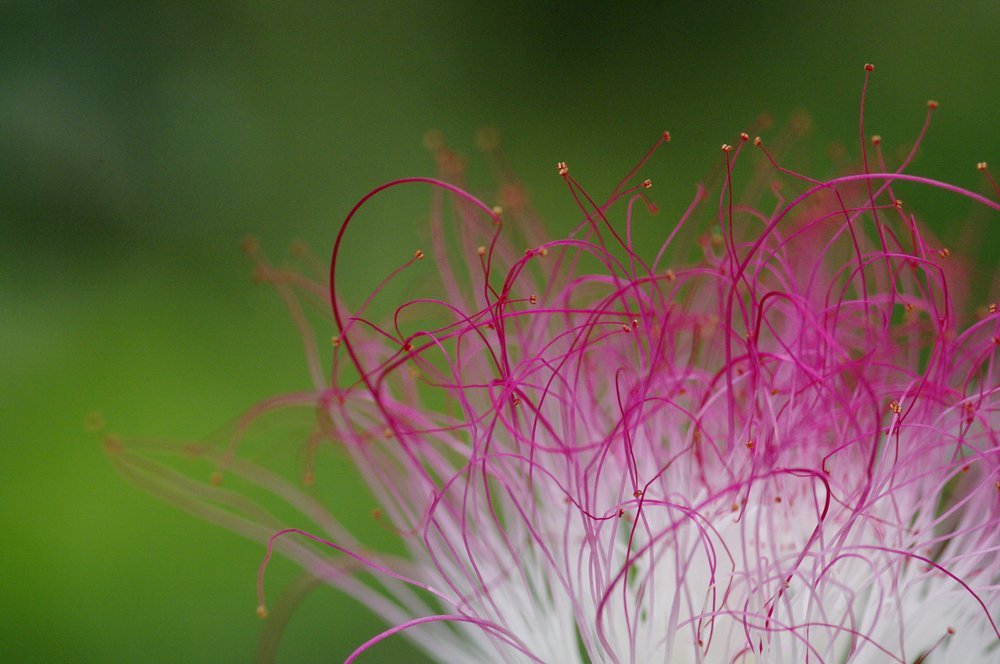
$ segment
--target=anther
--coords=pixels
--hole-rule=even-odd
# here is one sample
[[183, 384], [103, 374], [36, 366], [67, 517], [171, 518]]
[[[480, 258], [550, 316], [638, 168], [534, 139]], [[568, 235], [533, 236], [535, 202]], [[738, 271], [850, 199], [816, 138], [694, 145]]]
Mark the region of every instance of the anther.
[[416, 260], [422, 260], [425, 256], [424, 252], [419, 249], [415, 251], [414, 256]]
[[664, 131], [663, 134], [663, 140], [666, 142], [670, 142], [671, 138], [670, 132], [668, 131]]
[[529, 296], [529, 302], [532, 304], [537, 304], [538, 300], [537, 296], [533, 294]]
[[939, 107], [939, 103], [935, 100], [928, 100], [927, 103], [928, 108], [932, 110], [936, 109]]
[[481, 245], [477, 247], [477, 254], [480, 256], [484, 256], [486, 252], [486, 247], [482, 245]]
[[498, 217], [502, 215], [503, 211], [502, 207], [498, 205], [494, 205], [491, 209], [494, 215], [498, 216]]
[[117, 436], [112, 434], [105, 437], [103, 443], [105, 450], [110, 454], [118, 454], [122, 449], [122, 442]]
[[938, 254], [941, 259], [946, 258], [951, 255], [950, 254], [950, 250], [947, 248], [943, 248], [938, 251]]
[[539, 251], [539, 253], [542, 257], [546, 257], [548, 254], [548, 250], [546, 247], [542, 247]]
[[263, 605], [259, 605], [256, 610], [256, 614], [259, 618], [263, 619], [267, 618], [268, 614], [267, 608]]
[[949, 626], [946, 630], [947, 634], [949, 635], [953, 635], [957, 632], [956, 631], [953, 627]]
[[722, 144], [721, 149], [722, 151], [728, 153], [732, 150], [732, 146], [726, 143]]
[[444, 134], [439, 130], [428, 130], [423, 137], [423, 144], [425, 148], [431, 151], [436, 151], [441, 150], [444, 146]]
[[976, 166], [978, 170], [982, 171], [986, 171], [988, 169], [988, 165], [986, 161], [980, 161], [982, 162], [978, 162]]
[[899, 402], [894, 400], [889, 403], [889, 409], [895, 414], [900, 414], [902, 410], [901, 406]]
[[652, 183], [650, 179], [647, 179], [642, 182], [642, 186], [646, 189], [650, 189], [652, 187]]
[[557, 162], [557, 171], [560, 176], [564, 176], [568, 175], [568, 167], [566, 162]]
[[88, 432], [100, 432], [104, 427], [104, 419], [101, 413], [95, 411], [89, 413], [86, 415], [84, 424], [85, 428]]
[[668, 281], [673, 281], [676, 279], [676, 275], [672, 269], [667, 269], [664, 275], [665, 279]]
[[897, 209], [901, 209], [903, 206], [903, 201], [899, 199], [894, 200], [894, 205]]
[[870, 63], [865, 63], [864, 68], [866, 72], [870, 72], [874, 71], [874, 65]]
[[639, 324], [639, 323], [638, 319], [632, 319], [631, 321], [631, 325], [632, 329], [637, 329]]
[[632, 328], [628, 325], [623, 323], [622, 327], [622, 331], [626, 333], [627, 333], [631, 332]]
[[782, 503], [782, 500], [781, 496], [775, 496], [774, 498], [774, 502], [779, 504]]
[[333, 336], [331, 339], [331, 343], [332, 347], [337, 348], [341, 345], [341, 340], [340, 336]]
[[760, 136], [756, 136], [753, 142], [755, 146], [761, 146], [762, 144], [762, 140]]
[[371, 516], [373, 520], [377, 521], [381, 521], [384, 514], [381, 508], [376, 507], [371, 510]]
[[872, 144], [877, 146], [881, 144], [882, 140], [881, 136], [877, 134], [876, 134], [871, 137], [871, 140]]
[[749, 440], [745, 443], [745, 447], [749, 450], [753, 450], [755, 447], [755, 443], [753, 440]]
[[403, 350], [408, 352], [413, 350], [414, 346], [410, 342], [406, 342], [403, 346]]
[[745, 132], [741, 132], [740, 137], [741, 141], [745, 142], [749, 140], [749, 135]]
[[907, 303], [903, 306], [906, 312], [911, 312], [915, 309], [915, 305], [911, 303]]
[[639, 498], [643, 496], [643, 491], [639, 489], [636, 489], [633, 493], [634, 498]]
[[995, 303], [990, 303], [987, 308], [988, 312], [991, 314], [997, 313], [998, 309], [998, 305]]
[[242, 240], [241, 245], [241, 249], [243, 252], [248, 254], [256, 251], [259, 245], [258, 239], [252, 236], [248, 236]]

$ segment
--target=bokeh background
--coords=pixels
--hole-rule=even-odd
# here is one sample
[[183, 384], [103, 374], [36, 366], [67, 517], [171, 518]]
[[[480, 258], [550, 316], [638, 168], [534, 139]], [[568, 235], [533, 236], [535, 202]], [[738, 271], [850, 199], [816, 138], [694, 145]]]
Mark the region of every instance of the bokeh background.
[[[476, 170], [474, 134], [483, 125], [501, 128], [507, 151], [545, 215], [558, 225], [574, 218], [573, 206], [552, 167], [563, 159], [596, 196], [607, 192], [665, 128], [675, 136], [666, 155], [651, 166], [665, 221], [686, 205], [696, 181], [719, 162], [718, 147], [767, 110], [782, 124], [799, 108], [809, 111], [817, 153], [838, 139], [854, 149], [862, 63], [875, 62], [868, 130], [897, 145], [915, 137], [929, 96], [942, 104], [914, 171], [982, 191], [977, 160], [1000, 161], [997, 67], [1000, 4], [994, 2], [691, 3], [691, 7], [496, 3], [146, 2], [134, 3], [0, 2], [0, 614], [0, 662], [252, 662], [261, 624], [255, 616], [254, 578], [262, 548], [160, 503], [124, 481], [82, 422], [95, 409], [121, 434], [186, 438], [207, 434], [262, 397], [308, 383], [294, 331], [275, 295], [252, 284], [238, 241], [252, 232], [274, 256], [300, 238], [326, 256], [343, 213], [368, 189], [396, 176], [432, 174], [433, 161], [420, 144], [425, 130], [441, 129], [470, 159], [485, 188], [485, 169]], [[279, 649], [278, 661], [338, 661], [380, 626], [376, 620], [330, 590], [320, 590], [299, 608]], [[393, 197], [384, 212], [392, 222], [354, 236], [359, 285], [413, 251], [429, 196], [416, 190]], [[923, 213], [946, 234], [969, 219], [971, 207], [953, 197], [927, 196]], [[1000, 219], [985, 217], [977, 247], [984, 281], [995, 264]], [[376, 649], [365, 661], [412, 661], [401, 638]], [[279, 564], [268, 582], [274, 589], [292, 577], [292, 570]], [[345, 509], [367, 516], [370, 505], [345, 495]]]

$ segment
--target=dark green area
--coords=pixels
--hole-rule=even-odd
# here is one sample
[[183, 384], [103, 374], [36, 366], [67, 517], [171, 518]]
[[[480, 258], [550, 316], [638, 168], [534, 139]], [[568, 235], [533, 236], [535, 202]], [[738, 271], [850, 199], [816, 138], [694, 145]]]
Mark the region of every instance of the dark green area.
[[[127, 435], [194, 437], [212, 432], [259, 398], [307, 384], [297, 340], [276, 296], [251, 284], [238, 240], [252, 232], [273, 256], [300, 237], [326, 256], [342, 215], [366, 190], [393, 177], [431, 174], [433, 163], [420, 145], [424, 131], [438, 127], [462, 150], [473, 154], [473, 132], [486, 124], [502, 128], [510, 157], [553, 226], [564, 229], [577, 217], [553, 167], [561, 159], [596, 197], [606, 193], [665, 128], [675, 139], [649, 170], [662, 211], [639, 236], [658, 239], [689, 201], [696, 181], [718, 164], [720, 143], [729, 142], [762, 111], [773, 112], [780, 127], [799, 108], [811, 112], [816, 158], [835, 140], [856, 151], [857, 105], [864, 61], [875, 62], [867, 129], [894, 147], [909, 142], [920, 127], [929, 96], [942, 104], [914, 172], [982, 190], [976, 161], [1000, 162], [994, 46], [1000, 30], [1000, 5], [984, 0], [951, 6], [897, 2], [705, 4], [689, 10], [534, 4], [433, 3], [169, 2], [118, 3], [6, 2], [0, 11], [0, 528], [1, 661], [27, 662], [249, 662], [261, 627], [255, 615], [254, 578], [262, 548], [163, 505], [122, 480], [82, 424], [86, 412], [99, 408], [113, 429]], [[414, 252], [428, 192], [413, 189], [394, 194], [355, 231], [344, 269], [359, 292]], [[325, 587], [309, 597], [292, 618], [278, 661], [338, 661], [379, 628], [377, 621]], [[991, 269], [1000, 236], [998, 220], [953, 197], [914, 190], [900, 194], [958, 246], [964, 237]], [[408, 647], [395, 637], [362, 661], [391, 661]], [[278, 562], [268, 584], [277, 590], [297, 574], [290, 564]], [[369, 518], [367, 498], [344, 496], [345, 511]], [[487, 170], [472, 157], [473, 178], [485, 188]]]

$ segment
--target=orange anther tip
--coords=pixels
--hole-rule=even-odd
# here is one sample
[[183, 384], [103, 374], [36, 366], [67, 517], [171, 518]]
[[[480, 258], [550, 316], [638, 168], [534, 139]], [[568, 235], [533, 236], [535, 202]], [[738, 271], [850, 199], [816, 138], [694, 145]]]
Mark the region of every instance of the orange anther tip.
[[115, 435], [108, 435], [103, 441], [105, 450], [109, 453], [116, 454], [122, 450], [122, 444], [120, 439]]
[[865, 63], [864, 68], [866, 72], [870, 72], [874, 71], [874, 65], [870, 63]]
[[414, 254], [414, 258], [417, 260], [422, 260], [425, 256], [424, 252], [422, 250], [418, 249], [419, 250], [416, 250]]
[[259, 618], [263, 619], [267, 618], [268, 614], [267, 608], [263, 605], [259, 605], [256, 610], [256, 614]]
[[544, 247], [542, 247], [539, 251], [540, 255], [544, 257], [548, 255], [548, 249]]

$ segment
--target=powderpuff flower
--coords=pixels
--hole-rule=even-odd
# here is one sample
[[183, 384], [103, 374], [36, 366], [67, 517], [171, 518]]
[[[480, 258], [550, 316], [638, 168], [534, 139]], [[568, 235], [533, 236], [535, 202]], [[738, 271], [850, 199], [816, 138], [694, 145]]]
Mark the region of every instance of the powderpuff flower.
[[[216, 441], [169, 444], [107, 439], [112, 458], [130, 478], [199, 515], [267, 544], [259, 582], [261, 616], [265, 616], [266, 564], [275, 550], [297, 561], [313, 578], [341, 589], [392, 625], [358, 646], [350, 661], [397, 633], [440, 662], [985, 662], [997, 653], [1000, 501], [1000, 315], [992, 305], [970, 324], [962, 316], [964, 280], [957, 259], [895, 195], [902, 183], [927, 187], [997, 213], [996, 199], [907, 172], [937, 103], [911, 150], [892, 166], [878, 136], [866, 141], [862, 95], [860, 164], [833, 179], [815, 180], [783, 166], [784, 147], [742, 134], [722, 151], [716, 184], [700, 186], [686, 211], [655, 247], [633, 242], [633, 226], [657, 212], [640, 171], [671, 136], [665, 134], [605, 200], [592, 199], [561, 161], [556, 168], [575, 203], [579, 226], [563, 239], [549, 239], [488, 131], [479, 140], [496, 170], [499, 189], [488, 203], [465, 191], [462, 162], [434, 135], [427, 141], [439, 160], [438, 177], [395, 180], [370, 192], [350, 212], [336, 237], [328, 286], [302, 272], [273, 266], [253, 240], [245, 245], [259, 279], [275, 286], [303, 337], [312, 387], [269, 399], [245, 413]], [[343, 258], [365, 203], [388, 189], [420, 185], [433, 192], [428, 237], [424, 249], [384, 248], [401, 261], [367, 299], [353, 306], [343, 297]], [[337, 518], [336, 478], [322, 473], [324, 455], [349, 455], [379, 503], [372, 517], [399, 538], [404, 554], [380, 551], [360, 540]], [[274, 414], [296, 409], [309, 413], [310, 430], [297, 440], [297, 454], [253, 436]], [[170, 454], [209, 462], [215, 468], [205, 483], [169, 460]], [[332, 313], [333, 343], [319, 343], [312, 310]]]

